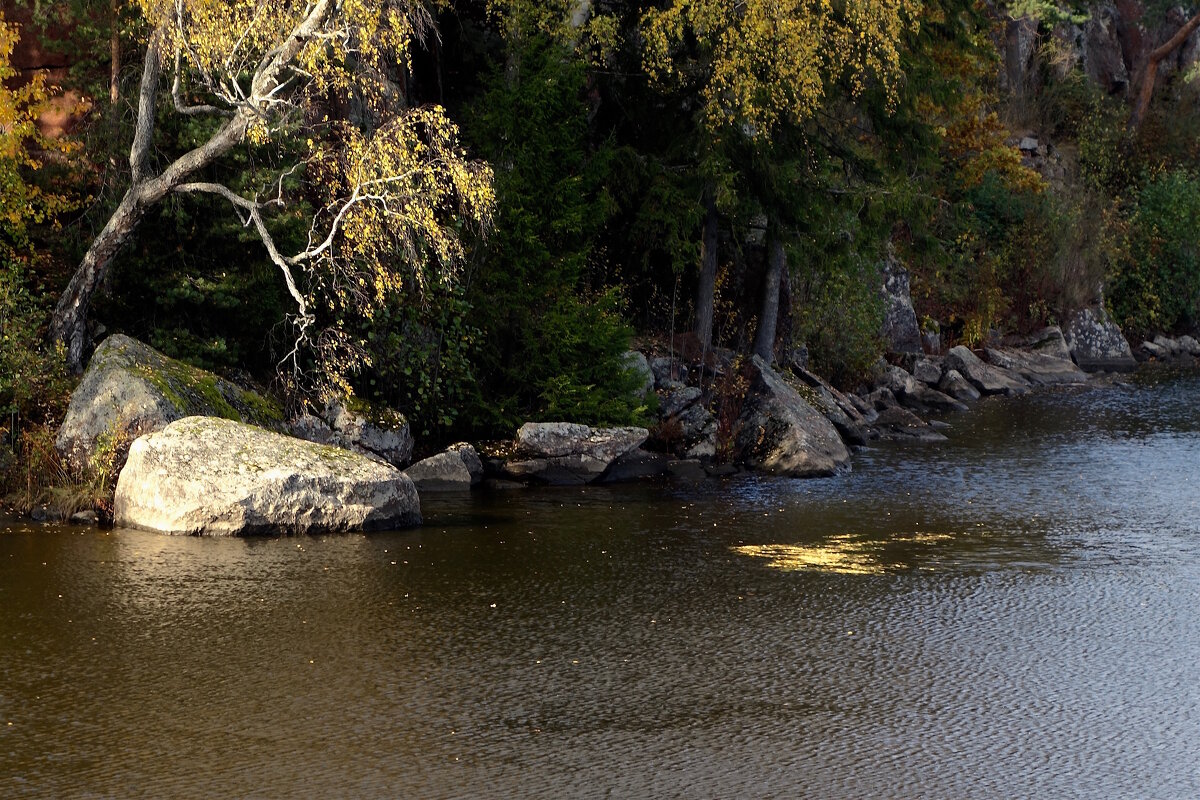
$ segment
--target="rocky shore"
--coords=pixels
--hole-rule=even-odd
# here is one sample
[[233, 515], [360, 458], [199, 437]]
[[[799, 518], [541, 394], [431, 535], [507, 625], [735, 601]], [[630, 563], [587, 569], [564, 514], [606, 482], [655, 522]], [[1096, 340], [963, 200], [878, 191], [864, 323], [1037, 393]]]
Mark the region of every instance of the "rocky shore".
[[[627, 364], [642, 376], [640, 397], [657, 410], [650, 428], [593, 428], [568, 421], [525, 423], [508, 442], [456, 445], [413, 464], [413, 437], [402, 414], [340, 402], [291, 419], [261, 394], [173, 360], [135, 340], [116, 334], [100, 344], [72, 401], [56, 442], [64, 459], [79, 465], [116, 441], [129, 441], [129, 455], [116, 483], [114, 524], [169, 533], [216, 535], [323, 532], [405, 527], [421, 523], [419, 493], [656, 480], [696, 481], [748, 471], [798, 478], [833, 475], [851, 468], [853, 450], [878, 441], [943, 442], [954, 416], [985, 396], [1016, 396], [1040, 387], [1084, 384], [1093, 373], [1132, 370], [1141, 360], [1197, 365], [1200, 345], [1193, 337], [1156, 337], [1134, 349], [1100, 307], [1077, 312], [1063, 329], [1052, 327], [975, 351], [960, 345], [934, 356], [911, 324], [892, 325], [891, 355], [877, 364], [868, 382], [845, 394], [808, 369], [801, 353], [776, 365], [716, 348], [703, 353], [630, 351]], [[902, 302], [890, 314], [905, 314]]]

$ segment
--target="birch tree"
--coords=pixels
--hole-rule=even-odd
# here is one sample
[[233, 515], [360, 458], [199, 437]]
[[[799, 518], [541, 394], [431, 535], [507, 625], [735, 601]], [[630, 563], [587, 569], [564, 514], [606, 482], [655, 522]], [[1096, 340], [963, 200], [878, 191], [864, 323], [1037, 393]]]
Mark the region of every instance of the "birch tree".
[[[699, 163], [712, 162], [711, 153], [722, 149], [732, 138], [767, 144], [784, 126], [799, 127], [811, 120], [835, 88], [855, 98], [872, 85], [882, 85], [889, 95], [901, 76], [900, 46], [902, 34], [916, 26], [921, 4], [915, 0], [846, 0], [834, 4], [827, 0], [670, 0], [647, 12], [641, 20], [645, 44], [643, 63], [653, 83], [666, 91], [685, 91], [695, 98], [704, 135]], [[711, 175], [702, 202], [704, 207], [700, 273], [696, 303], [695, 332], [704, 348], [711, 344], [717, 257], [717, 180]], [[783, 257], [782, 245], [772, 242], [760, 323], [767, 327], [755, 351], [765, 352], [767, 338], [773, 341]]]
[[[88, 250], [55, 308], [50, 335], [65, 346], [69, 365], [78, 372], [86, 355], [88, 306], [123, 245], [132, 237], [147, 211], [173, 194], [207, 194], [225, 203], [257, 234], [295, 304], [293, 362], [319, 329], [314, 306], [325, 299], [368, 316], [390, 291], [419, 290], [431, 280], [449, 280], [464, 254], [455, 232], [462, 221], [486, 225], [492, 206], [491, 173], [486, 166], [470, 161], [458, 141], [457, 129], [440, 107], [404, 108], [388, 71], [409, 66], [410, 48], [433, 31], [430, 13], [414, 0], [134, 0], [150, 31], [136, 101], [136, 123], [129, 159], [132, 180], [116, 209]], [[298, 143], [304, 157], [280, 170], [276, 181], [249, 196], [205, 179], [206, 171], [240, 146], [284, 142]], [[169, 103], [169, 113], [208, 119], [210, 134], [194, 148], [165, 164], [158, 161], [155, 148], [156, 112]], [[292, 187], [304, 178], [322, 202], [314, 208], [306, 242], [286, 253], [271, 234], [271, 215], [297, 202]], [[369, 109], [369, 125], [331, 118], [331, 100]]]

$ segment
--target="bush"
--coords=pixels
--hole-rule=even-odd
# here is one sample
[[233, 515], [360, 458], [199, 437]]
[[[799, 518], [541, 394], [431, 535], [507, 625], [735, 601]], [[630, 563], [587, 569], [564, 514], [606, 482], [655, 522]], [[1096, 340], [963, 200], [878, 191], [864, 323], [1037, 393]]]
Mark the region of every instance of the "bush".
[[1128, 214], [1120, 254], [1114, 262], [1108, 283], [1109, 303], [1118, 323], [1130, 334], [1193, 329], [1200, 320], [1200, 177], [1195, 172], [1179, 169], [1157, 175], [1145, 183]]

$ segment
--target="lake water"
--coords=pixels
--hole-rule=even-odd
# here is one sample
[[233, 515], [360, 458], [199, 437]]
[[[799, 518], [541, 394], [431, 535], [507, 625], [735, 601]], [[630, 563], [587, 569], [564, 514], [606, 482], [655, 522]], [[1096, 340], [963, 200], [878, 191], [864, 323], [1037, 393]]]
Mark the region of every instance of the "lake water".
[[817, 481], [742, 478], [683, 486], [514, 491], [423, 499], [427, 525], [411, 532], [308, 538], [221, 540], [11, 523], [0, 536], [0, 797], [759, 798], [1200, 798], [1200, 378], [1159, 374], [1121, 385], [986, 401], [955, 419], [948, 444], [874, 448], [856, 455], [853, 474]]

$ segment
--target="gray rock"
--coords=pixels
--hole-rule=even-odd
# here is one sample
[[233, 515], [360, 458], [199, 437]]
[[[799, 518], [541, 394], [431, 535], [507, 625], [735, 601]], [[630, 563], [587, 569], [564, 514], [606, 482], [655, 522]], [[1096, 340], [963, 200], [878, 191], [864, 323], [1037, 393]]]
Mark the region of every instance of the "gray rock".
[[1161, 360], [1165, 360], [1170, 357], [1171, 353], [1169, 349], [1154, 342], [1144, 341], [1141, 345], [1141, 349], [1150, 357]]
[[86, 466], [91, 460], [102, 436], [127, 435], [131, 438], [162, 429], [171, 422], [187, 416], [199, 415], [231, 418], [271, 428], [282, 428], [283, 412], [272, 402], [210, 373], [170, 358], [142, 343], [121, 334], [115, 334], [104, 340], [96, 350], [80, 383], [73, 394], [56, 442], [57, 449], [70, 464], [78, 468]]
[[418, 462], [408, 468], [405, 473], [413, 482], [419, 492], [430, 491], [467, 491], [484, 479], [484, 469], [476, 450], [470, 444], [460, 443], [452, 446], [443, 452]]
[[803, 399], [798, 392], [756, 355], [750, 363], [750, 385], [735, 427], [734, 446], [739, 460], [749, 468], [766, 472], [796, 477], [830, 475], [848, 468], [850, 456], [837, 430], [824, 415]]
[[866, 399], [876, 411], [882, 411], [889, 408], [898, 407], [899, 403], [896, 397], [892, 391], [884, 386], [871, 392], [867, 395]]
[[936, 413], [959, 412], [968, 410], [967, 404], [938, 390], [917, 381], [913, 391], [907, 392], [899, 398], [901, 405], [919, 413]]
[[1064, 338], [1074, 361], [1083, 371], [1130, 371], [1137, 366], [1129, 345], [1119, 327], [1110, 318], [1102, 306], [1093, 306], [1078, 311], [1071, 315], [1063, 329]]
[[920, 413], [955, 411], [963, 411], [968, 408], [960, 401], [930, 387], [919, 381], [912, 375], [899, 367], [891, 366], [886, 372], [884, 378], [884, 387], [892, 393], [900, 405]]
[[698, 387], [688, 386], [682, 386], [678, 388], [668, 389], [660, 393], [660, 414], [664, 419], [678, 414], [688, 407], [697, 402], [701, 397], [701, 391]]
[[985, 352], [990, 362], [994, 365], [1016, 373], [1034, 385], [1077, 384], [1086, 382], [1088, 376], [1070, 360], [1041, 353], [1002, 348], [987, 348]]
[[391, 466], [339, 448], [312, 443], [227, 420], [207, 417], [187, 417], [134, 441], [116, 487], [115, 525], [168, 533], [210, 535], [295, 534], [407, 527], [421, 523], [419, 502], [413, 482]]
[[94, 510], [84, 510], [73, 514], [69, 517], [69, 521], [74, 524], [81, 525], [94, 525], [98, 523], [98, 516]]
[[696, 459], [686, 459], [669, 462], [668, 472], [672, 479], [689, 482], [697, 482], [706, 479], [708, 475], [702, 462]]
[[944, 375], [937, 388], [945, 394], [949, 395], [963, 402], [975, 401], [980, 399], [981, 395], [979, 391], [956, 370], [950, 369]]
[[957, 371], [985, 395], [1002, 394], [1009, 396], [1023, 394], [1029, 390], [1029, 382], [1020, 376], [993, 365], [986, 364], [965, 346], [960, 345], [951, 349], [945, 360], [946, 367]]
[[657, 357], [649, 360], [649, 364], [653, 373], [656, 387], [661, 388], [679, 383], [687, 379], [687, 368], [678, 358], [668, 357]]
[[351, 408], [346, 402], [334, 400], [327, 403], [323, 417], [335, 435], [331, 443], [367, 455], [374, 455], [399, 468], [405, 466], [410, 461], [414, 444], [409, 424], [403, 415], [390, 409], [365, 409]]
[[1062, 330], [1057, 326], [1049, 326], [1034, 333], [1027, 337], [1025, 347], [1032, 352], [1065, 360], [1071, 360], [1071, 354], [1064, 337]]
[[504, 471], [511, 477], [556, 485], [574, 485], [590, 483], [601, 476], [615, 460], [643, 444], [650, 434], [643, 428], [620, 428], [594, 429], [578, 424], [557, 422], [553, 423], [525, 423], [518, 432], [514, 451], [516, 456], [505, 464]]
[[619, 457], [602, 476], [601, 483], [615, 483], [654, 479], [666, 475], [670, 459], [663, 454], [637, 448]]
[[895, 407], [881, 412], [874, 425], [881, 438], [887, 440], [934, 442], [946, 441], [946, 437], [933, 428], [911, 412], [903, 408]]
[[865, 445], [869, 437], [868, 427], [862, 414], [851, 403], [848, 410], [840, 404], [832, 391], [824, 386], [819, 385], [815, 388], [810, 386], [808, 392], [801, 392], [802, 396], [823, 414], [834, 426], [842, 437], [846, 444], [858, 446]]
[[1178, 355], [1184, 351], [1177, 340], [1169, 338], [1160, 334], [1153, 339], [1153, 343], [1166, 351], [1170, 356]]
[[1188, 334], [1179, 338], [1178, 342], [1181, 348], [1186, 352], [1193, 356], [1200, 356], [1200, 342]]
[[883, 284], [882, 289], [885, 305], [885, 315], [881, 334], [888, 351], [896, 353], [923, 353], [920, 331], [911, 299], [909, 284], [909, 273], [893, 254], [889, 254], [882, 267]]
[[647, 397], [655, 388], [655, 375], [645, 355], [638, 351], [627, 351], [623, 357], [623, 364], [625, 368], [637, 374], [641, 380], [639, 387], [634, 393], [637, 398]]
[[940, 381], [942, 377], [942, 359], [938, 358], [919, 358], [913, 365], [912, 375], [917, 380], [929, 386], [936, 386]]

